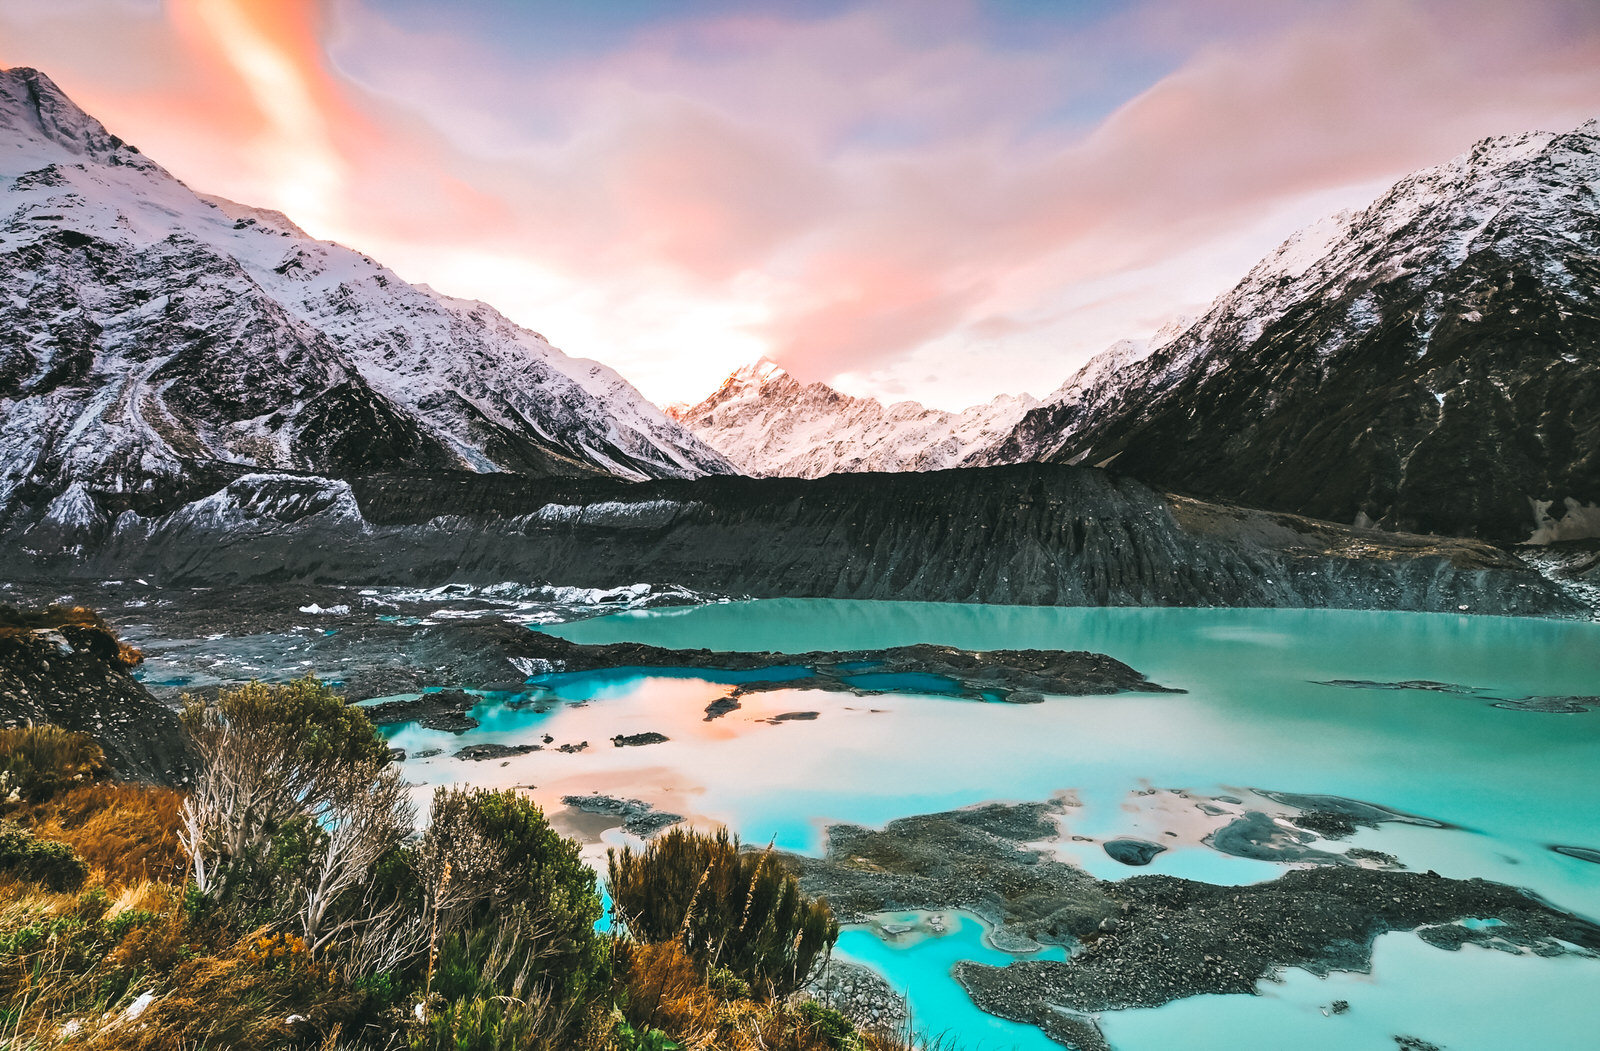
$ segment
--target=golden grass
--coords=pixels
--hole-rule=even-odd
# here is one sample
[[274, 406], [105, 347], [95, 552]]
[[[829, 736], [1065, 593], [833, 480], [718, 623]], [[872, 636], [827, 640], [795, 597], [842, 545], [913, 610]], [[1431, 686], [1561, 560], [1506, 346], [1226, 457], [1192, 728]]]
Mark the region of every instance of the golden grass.
[[181, 882], [189, 866], [177, 836], [179, 813], [184, 797], [180, 792], [160, 787], [129, 784], [100, 784], [75, 786], [42, 803], [18, 809], [9, 816], [41, 838], [67, 842], [91, 868], [91, 880], [119, 893], [123, 888], [148, 881]]

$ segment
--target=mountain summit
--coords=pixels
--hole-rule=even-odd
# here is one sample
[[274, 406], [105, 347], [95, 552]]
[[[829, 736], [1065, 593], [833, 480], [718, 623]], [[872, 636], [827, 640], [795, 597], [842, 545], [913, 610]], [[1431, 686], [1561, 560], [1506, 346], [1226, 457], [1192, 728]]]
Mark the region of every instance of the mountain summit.
[[222, 478], [253, 470], [303, 471], [341, 478], [393, 470], [505, 471], [538, 476], [688, 477], [729, 471], [726, 461], [666, 417], [615, 372], [595, 362], [570, 358], [484, 304], [454, 299], [412, 284], [355, 250], [311, 239], [280, 214], [198, 195], [76, 106], [43, 73], [21, 67], [0, 72], [0, 408], [0, 524], [27, 507], [45, 506], [58, 525], [105, 523], [126, 509], [159, 510]]
[[747, 475], [814, 478], [841, 472], [883, 472], [935, 470], [954, 466], [971, 452], [1001, 438], [1037, 401], [1027, 395], [1005, 396], [958, 413], [928, 408], [910, 400], [885, 406], [875, 399], [848, 396], [820, 382], [802, 385], [776, 363], [764, 358], [731, 374], [713, 394], [697, 405], [672, 407], [669, 412]]

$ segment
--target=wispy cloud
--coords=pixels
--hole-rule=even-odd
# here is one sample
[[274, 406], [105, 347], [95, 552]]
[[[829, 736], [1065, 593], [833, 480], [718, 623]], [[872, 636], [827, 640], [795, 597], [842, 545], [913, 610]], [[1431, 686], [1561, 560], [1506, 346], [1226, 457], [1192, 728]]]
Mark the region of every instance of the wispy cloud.
[[956, 0], [845, 3], [814, 13], [782, 6], [656, 16], [570, 50], [549, 42], [529, 57], [469, 17], [449, 25], [371, 0], [174, 0], [13, 0], [0, 10], [0, 62], [40, 64], [91, 109], [195, 186], [287, 210], [312, 231], [360, 246], [414, 279], [491, 302], [576, 353], [606, 359], [659, 399], [695, 398], [744, 360], [767, 352], [801, 375], [955, 406], [1008, 389], [1048, 390], [1112, 338], [1139, 334], [1219, 293], [1291, 229], [1336, 206], [1361, 203], [1384, 181], [1458, 153], [1482, 135], [1573, 124], [1600, 111], [1600, 10], [1586, 0], [1527, 2], [1156, 0], [1058, 17], [1004, 14], [999, 6]]

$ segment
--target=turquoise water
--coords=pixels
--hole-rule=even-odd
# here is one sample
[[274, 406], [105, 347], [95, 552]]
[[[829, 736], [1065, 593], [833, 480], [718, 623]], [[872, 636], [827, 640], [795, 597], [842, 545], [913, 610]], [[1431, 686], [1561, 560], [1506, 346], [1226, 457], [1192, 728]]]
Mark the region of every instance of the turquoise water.
[[953, 694], [961, 692], [962, 688], [958, 682], [947, 677], [929, 673], [907, 672], [898, 673], [888, 672], [867, 672], [844, 676], [842, 680], [847, 684], [866, 691], [916, 692]]
[[[1361, 846], [1397, 855], [1408, 867], [1526, 886], [1564, 908], [1600, 919], [1600, 865], [1553, 853], [1551, 843], [1600, 849], [1600, 712], [1558, 715], [1497, 709], [1490, 698], [1600, 694], [1600, 625], [1579, 622], [1336, 611], [1069, 609], [792, 600], [774, 600], [618, 614], [544, 629], [581, 643], [636, 641], [665, 646], [752, 651], [860, 650], [924, 641], [973, 648], [1089, 649], [1124, 660], [1157, 682], [1189, 692], [1052, 699], [1038, 705], [981, 704], [902, 682], [900, 692], [860, 697], [795, 688], [740, 697], [741, 709], [707, 723], [705, 705], [729, 694], [724, 674], [639, 669], [544, 679], [551, 703], [517, 710], [490, 698], [476, 712], [484, 727], [460, 737], [405, 727], [393, 736], [407, 749], [530, 740], [534, 733], [591, 745], [578, 755], [540, 752], [500, 764], [433, 759], [406, 765], [419, 790], [453, 780], [526, 785], [549, 808], [566, 792], [600, 791], [637, 797], [704, 823], [725, 822], [751, 841], [817, 852], [832, 821], [870, 823], [987, 801], [1064, 798], [1069, 804], [1056, 854], [1106, 879], [1159, 872], [1232, 884], [1274, 878], [1284, 866], [1223, 855], [1201, 842], [1217, 822], [1196, 808], [1209, 796], [1230, 795], [1259, 808], [1251, 788], [1348, 796], [1448, 823], [1455, 829], [1390, 823], [1321, 849]], [[1117, 1051], [1178, 1047], [1381, 1047], [1405, 1033], [1451, 1048], [1590, 1048], [1600, 1013], [1600, 962], [1516, 957], [1472, 947], [1450, 954], [1400, 933], [1381, 938], [1373, 973], [1320, 979], [1294, 971], [1256, 997], [1205, 997], [1102, 1019]], [[957, 932], [903, 949], [872, 946], [870, 931], [850, 931], [840, 948], [879, 967], [911, 997], [918, 1018], [949, 1017], [953, 1028], [979, 1036], [968, 1045], [1037, 1047], [1035, 1030], [995, 1031], [948, 980], [949, 953], [976, 960], [984, 945]], [[1169, 846], [1146, 868], [1127, 868], [1105, 856], [1099, 840], [1134, 835]], [[1480, 695], [1324, 686], [1332, 680], [1432, 680], [1476, 688]], [[667, 744], [612, 749], [610, 736], [665, 732]], [[771, 723], [774, 714], [818, 711], [816, 721]], [[1320, 1009], [1336, 998], [1352, 1002], [1350, 1014], [1324, 1017]]]
[[[910, 1001], [912, 1030], [935, 1037], [946, 1034], [958, 1041], [962, 1051], [1013, 1048], [1059, 1051], [1060, 1047], [1032, 1026], [1006, 1021], [978, 1010], [949, 972], [956, 962], [968, 959], [1000, 967], [1017, 959], [1064, 959], [1064, 953], [1058, 949], [1015, 955], [998, 950], [986, 941], [987, 928], [977, 917], [958, 911], [943, 912], [948, 924], [947, 933], [931, 936], [888, 938], [865, 926], [842, 930], [834, 955], [842, 959], [870, 966], [914, 991]], [[885, 920], [915, 922], [922, 914], [910, 913], [886, 915]]]

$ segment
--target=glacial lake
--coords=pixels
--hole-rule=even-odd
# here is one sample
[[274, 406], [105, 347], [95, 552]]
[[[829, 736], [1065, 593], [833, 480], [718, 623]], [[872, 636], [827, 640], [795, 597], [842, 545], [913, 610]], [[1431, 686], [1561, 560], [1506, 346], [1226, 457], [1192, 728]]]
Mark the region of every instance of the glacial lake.
[[[1600, 695], [1600, 623], [1349, 611], [1047, 608], [816, 600], [764, 600], [634, 612], [540, 627], [572, 641], [751, 651], [860, 650], [926, 642], [976, 649], [1084, 649], [1109, 654], [1181, 693], [1049, 698], [1035, 705], [983, 703], [940, 694], [915, 681], [869, 696], [806, 690], [803, 669], [783, 669], [793, 688], [743, 695], [740, 709], [707, 721], [705, 705], [726, 695], [739, 676], [640, 668], [533, 678], [528, 696], [487, 695], [473, 713], [482, 726], [459, 736], [408, 725], [389, 728], [395, 746], [443, 753], [405, 763], [420, 796], [448, 782], [522, 786], [580, 836], [587, 817], [564, 810], [563, 795], [601, 793], [636, 798], [706, 826], [724, 822], [749, 842], [820, 853], [827, 824], [869, 824], [991, 801], [1064, 800], [1063, 835], [1049, 848], [1104, 879], [1159, 872], [1223, 884], [1274, 879], [1285, 865], [1222, 854], [1202, 841], [1219, 823], [1199, 808], [1217, 798], [1253, 801], [1253, 790], [1347, 796], [1455, 827], [1386, 823], [1322, 848], [1383, 850], [1411, 869], [1524, 886], [1563, 909], [1600, 920], [1600, 864], [1551, 851], [1552, 844], [1600, 851], [1600, 711], [1518, 711], [1522, 699]], [[1177, 1048], [1384, 1048], [1404, 1034], [1450, 1049], [1591, 1048], [1600, 1025], [1600, 960], [1509, 954], [1471, 945], [1450, 953], [1400, 931], [1379, 937], [1371, 973], [1316, 977], [1296, 969], [1258, 985], [1258, 996], [1206, 996], [1099, 1017], [1116, 1051]], [[876, 968], [909, 997], [916, 1023], [976, 1048], [1057, 1048], [1037, 1030], [979, 1013], [948, 974], [954, 959], [1004, 960], [976, 919], [953, 913], [947, 934], [904, 942], [859, 927], [844, 931], [838, 954]], [[1139, 869], [1112, 860], [1099, 843], [1122, 835], [1161, 842], [1169, 848]], [[550, 736], [542, 752], [472, 763], [450, 755], [467, 743], [535, 744]], [[591, 859], [630, 837], [591, 820]], [[670, 740], [645, 747], [611, 747], [612, 736], [655, 731]], [[1457, 691], [1369, 686], [1417, 681], [1455, 685]], [[799, 711], [816, 717], [773, 721]]]

